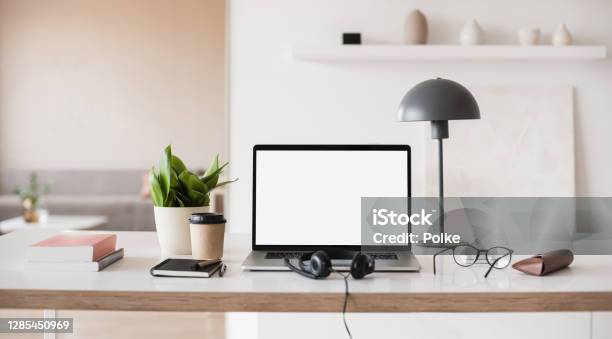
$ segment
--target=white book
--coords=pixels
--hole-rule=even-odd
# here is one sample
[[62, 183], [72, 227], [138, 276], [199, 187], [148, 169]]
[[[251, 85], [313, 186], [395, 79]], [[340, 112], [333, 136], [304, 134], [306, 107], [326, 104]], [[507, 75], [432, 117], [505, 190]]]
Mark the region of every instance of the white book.
[[24, 270], [31, 271], [58, 271], [81, 272], [95, 272], [100, 271], [122, 258], [124, 254], [123, 247], [111, 253], [97, 261], [92, 261], [88, 262], [82, 261], [67, 261], [63, 262], [41, 261], [25, 261]]

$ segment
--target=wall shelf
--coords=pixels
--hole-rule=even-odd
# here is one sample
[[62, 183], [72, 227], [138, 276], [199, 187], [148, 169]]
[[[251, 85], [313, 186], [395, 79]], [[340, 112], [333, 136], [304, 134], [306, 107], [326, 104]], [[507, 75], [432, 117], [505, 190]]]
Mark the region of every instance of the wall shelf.
[[422, 61], [547, 61], [553, 60], [566, 61], [581, 61], [605, 59], [607, 55], [607, 46], [552, 46], [540, 45], [534, 46], [500, 45], [461, 46], [457, 45], [341, 45], [328, 47], [297, 47], [292, 49], [292, 55], [295, 60], [318, 62], [351, 61], [388, 61], [399, 62]]

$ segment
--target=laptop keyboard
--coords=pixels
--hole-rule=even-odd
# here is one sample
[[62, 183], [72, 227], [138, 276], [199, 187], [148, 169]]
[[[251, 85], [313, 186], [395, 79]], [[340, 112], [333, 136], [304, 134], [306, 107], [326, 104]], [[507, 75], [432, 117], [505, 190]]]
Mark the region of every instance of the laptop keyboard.
[[286, 258], [293, 259], [299, 259], [303, 254], [303, 252], [269, 252], [265, 254], [265, 259], [282, 259]]
[[367, 254], [375, 260], [398, 260], [397, 254], [393, 253], [369, 253]]
[[[269, 252], [265, 254], [265, 259], [282, 259], [286, 258], [293, 259], [298, 259], [302, 256], [304, 252]], [[369, 253], [367, 254], [375, 260], [398, 260], [397, 254], [393, 253]]]

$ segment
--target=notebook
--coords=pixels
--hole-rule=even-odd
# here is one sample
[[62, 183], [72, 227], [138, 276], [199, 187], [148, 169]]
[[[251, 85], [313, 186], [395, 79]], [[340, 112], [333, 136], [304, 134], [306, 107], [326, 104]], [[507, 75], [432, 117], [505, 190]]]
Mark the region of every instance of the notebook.
[[218, 262], [200, 269], [196, 265], [202, 260], [184, 259], [174, 259], [170, 258], [163, 261], [151, 268], [150, 273], [154, 276], [177, 277], [209, 278], [222, 266], [222, 262]]
[[24, 269], [30, 271], [58, 271], [81, 272], [95, 272], [100, 271], [122, 258], [124, 254], [123, 248], [121, 248], [96, 261], [92, 261], [88, 262], [84, 261], [67, 261], [63, 262], [43, 261], [27, 261], [24, 265]]
[[69, 261], [75, 261], [90, 262], [97, 261], [102, 258], [115, 251], [117, 238], [115, 234], [94, 234], [72, 233], [62, 233], [31, 245], [28, 249], [27, 256], [28, 261], [62, 262]]

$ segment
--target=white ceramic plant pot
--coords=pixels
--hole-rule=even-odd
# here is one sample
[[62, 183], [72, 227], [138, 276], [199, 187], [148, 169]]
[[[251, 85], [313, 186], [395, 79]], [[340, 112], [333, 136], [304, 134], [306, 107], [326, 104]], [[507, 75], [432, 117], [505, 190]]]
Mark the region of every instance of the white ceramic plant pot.
[[154, 211], [155, 221], [158, 239], [160, 244], [161, 252], [165, 255], [191, 255], [190, 225], [190, 218], [192, 213], [200, 213], [209, 211], [209, 206], [199, 207], [159, 207], [155, 206]]

